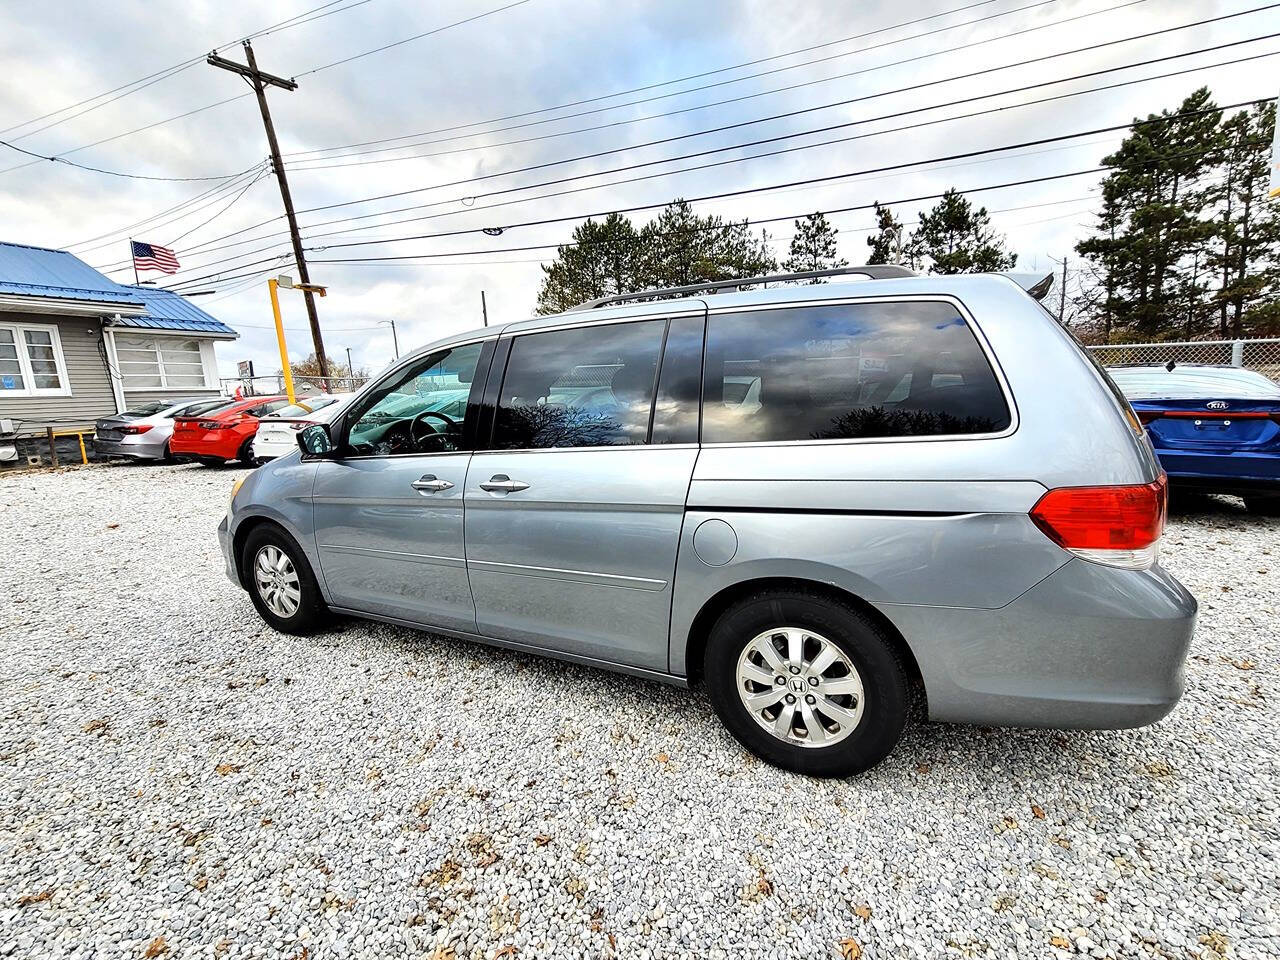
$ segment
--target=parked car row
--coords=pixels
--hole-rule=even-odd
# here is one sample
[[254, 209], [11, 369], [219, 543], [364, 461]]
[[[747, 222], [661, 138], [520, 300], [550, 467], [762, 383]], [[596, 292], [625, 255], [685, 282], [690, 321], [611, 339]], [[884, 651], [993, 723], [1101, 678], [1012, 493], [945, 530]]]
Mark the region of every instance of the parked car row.
[[231, 459], [254, 465], [296, 449], [295, 431], [318, 420], [326, 409], [336, 409], [350, 394], [322, 394], [302, 398], [292, 405], [285, 396], [238, 398], [207, 398], [146, 402], [121, 413], [95, 421], [94, 452], [103, 457], [122, 457], [137, 460], [193, 460], [209, 465], [220, 465]]

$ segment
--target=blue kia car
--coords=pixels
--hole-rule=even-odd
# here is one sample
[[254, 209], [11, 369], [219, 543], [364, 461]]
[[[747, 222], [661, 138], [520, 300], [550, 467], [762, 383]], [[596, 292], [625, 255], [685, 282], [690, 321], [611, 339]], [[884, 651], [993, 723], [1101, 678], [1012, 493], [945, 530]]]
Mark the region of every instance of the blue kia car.
[[1280, 386], [1258, 372], [1229, 366], [1171, 364], [1163, 366], [1124, 366], [1108, 368], [1110, 376], [1127, 397], [1151, 439], [1156, 452], [1173, 485], [1242, 496], [1251, 512], [1280, 516]]

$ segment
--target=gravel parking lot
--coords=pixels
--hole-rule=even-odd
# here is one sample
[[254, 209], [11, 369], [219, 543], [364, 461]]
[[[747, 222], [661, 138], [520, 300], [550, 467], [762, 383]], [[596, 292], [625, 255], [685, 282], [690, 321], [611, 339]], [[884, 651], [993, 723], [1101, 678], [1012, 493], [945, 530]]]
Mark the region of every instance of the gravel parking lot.
[[1192, 958], [1280, 956], [1277, 702], [1280, 522], [1248, 516], [1236, 500], [1203, 500], [1173, 518], [1164, 560], [1202, 602], [1185, 701], [1164, 723], [1137, 731], [1086, 734], [920, 725], [876, 771], [848, 782], [811, 781], [754, 762], [724, 732], [700, 694], [399, 629], [349, 621], [323, 637], [289, 638], [266, 629], [244, 594], [225, 580], [213, 530], [238, 469], [116, 466], [0, 477], [0, 637], [0, 957], [506, 957], [1033, 957], [1082, 953], [1097, 957]]

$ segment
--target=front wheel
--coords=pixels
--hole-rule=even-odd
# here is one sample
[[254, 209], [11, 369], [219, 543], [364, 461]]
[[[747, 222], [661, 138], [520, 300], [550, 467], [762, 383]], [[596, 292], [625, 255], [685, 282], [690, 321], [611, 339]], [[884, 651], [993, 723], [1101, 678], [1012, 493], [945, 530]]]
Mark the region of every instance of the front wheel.
[[323, 625], [326, 609], [313, 573], [300, 548], [281, 529], [271, 526], [259, 526], [250, 533], [246, 541], [241, 560], [245, 582], [253, 604], [265, 621], [280, 632], [298, 635], [312, 634]]
[[867, 770], [886, 757], [902, 736], [911, 700], [906, 671], [894, 646], [879, 627], [854, 606], [835, 599], [802, 591], [768, 591], [746, 598], [722, 614], [709, 635], [703, 670], [713, 708], [730, 731], [750, 752], [779, 767], [811, 776], [841, 777]]

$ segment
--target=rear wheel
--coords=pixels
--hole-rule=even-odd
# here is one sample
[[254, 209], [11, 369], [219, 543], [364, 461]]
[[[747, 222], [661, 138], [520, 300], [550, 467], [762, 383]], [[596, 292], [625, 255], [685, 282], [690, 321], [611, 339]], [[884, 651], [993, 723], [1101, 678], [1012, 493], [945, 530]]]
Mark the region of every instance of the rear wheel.
[[779, 767], [813, 776], [840, 777], [867, 770], [884, 758], [901, 738], [911, 701], [906, 670], [893, 644], [880, 628], [853, 605], [806, 591], [768, 591], [746, 598], [722, 614], [709, 635], [703, 670], [713, 707], [731, 733], [754, 754]]
[[279, 528], [264, 524], [251, 531], [245, 543], [241, 559], [243, 578], [255, 607], [266, 622], [280, 632], [301, 635], [313, 633], [323, 625], [326, 609], [313, 573], [300, 548]]
[[1251, 495], [1243, 498], [1249, 512], [1257, 515], [1274, 517], [1280, 515], [1280, 495]]
[[256, 465], [252, 450], [254, 438], [249, 436], [241, 445], [237, 453], [236, 459], [242, 463], [251, 466]]

